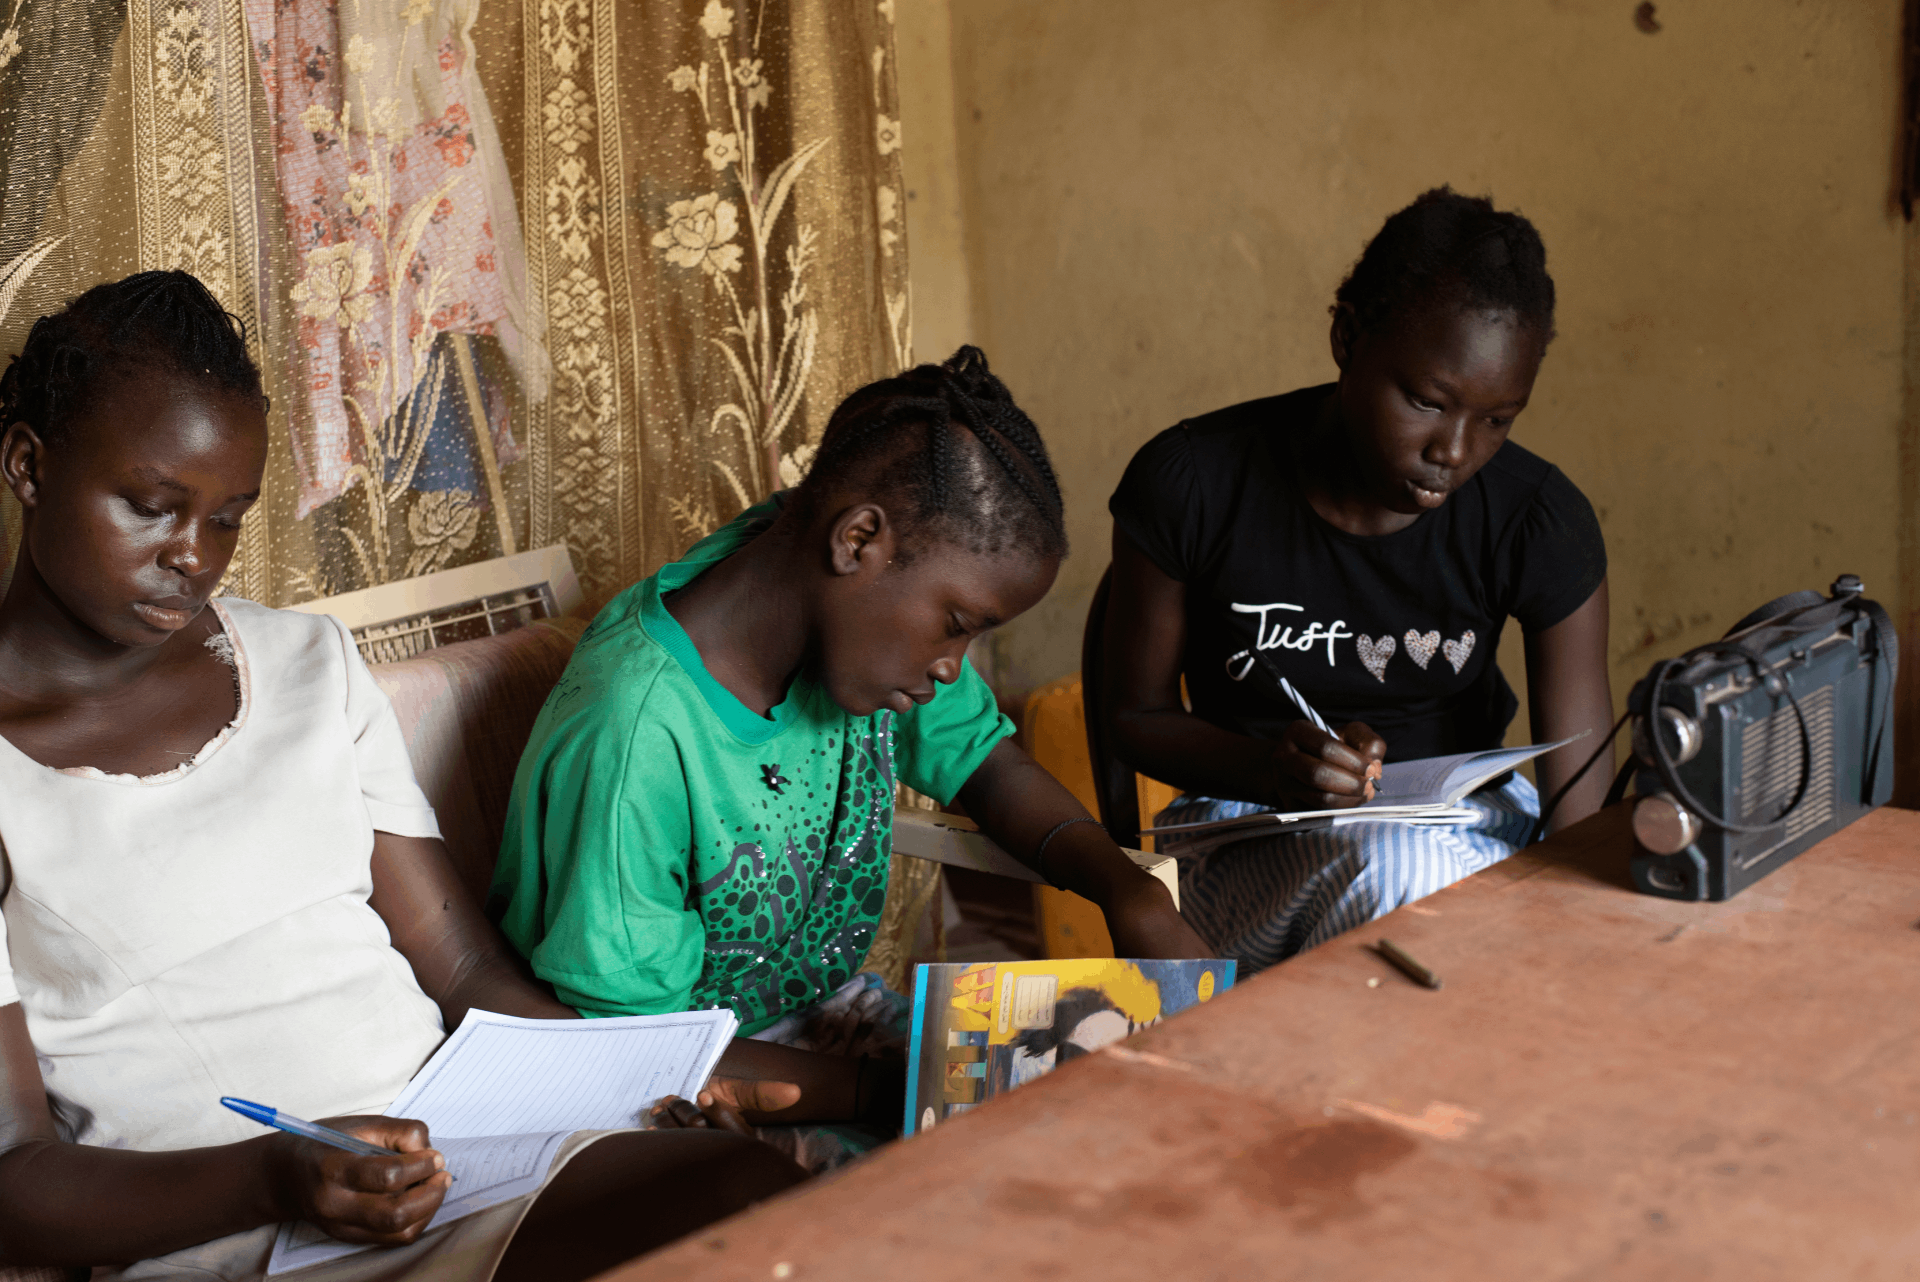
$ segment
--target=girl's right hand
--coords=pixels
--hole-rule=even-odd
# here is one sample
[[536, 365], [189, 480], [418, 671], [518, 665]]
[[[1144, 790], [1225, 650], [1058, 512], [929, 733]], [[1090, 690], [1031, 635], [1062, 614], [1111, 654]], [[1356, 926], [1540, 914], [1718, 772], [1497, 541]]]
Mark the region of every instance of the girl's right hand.
[[1354, 722], [1342, 727], [1338, 737], [1325, 733], [1306, 720], [1293, 721], [1276, 745], [1272, 760], [1274, 803], [1289, 809], [1331, 809], [1357, 806], [1371, 799], [1386, 751], [1384, 740], [1364, 723]]
[[322, 1118], [320, 1124], [397, 1151], [397, 1156], [364, 1156], [288, 1134], [275, 1135], [270, 1143], [270, 1181], [279, 1218], [304, 1220], [344, 1243], [402, 1246], [421, 1236], [453, 1182], [442, 1155], [429, 1146], [429, 1129], [420, 1121], [382, 1117]]
[[693, 1102], [674, 1096], [665, 1097], [650, 1110], [649, 1118], [655, 1129], [712, 1128], [753, 1135], [753, 1125], [745, 1115], [766, 1117], [792, 1107], [799, 1102], [803, 1090], [795, 1083], [714, 1075]]

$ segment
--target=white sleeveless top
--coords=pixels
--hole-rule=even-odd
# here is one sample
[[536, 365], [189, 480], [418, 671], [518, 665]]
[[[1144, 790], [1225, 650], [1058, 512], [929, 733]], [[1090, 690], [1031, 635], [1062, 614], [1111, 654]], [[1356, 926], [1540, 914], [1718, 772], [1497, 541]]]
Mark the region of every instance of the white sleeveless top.
[[0, 947], [0, 1005], [21, 1001], [62, 1133], [80, 1143], [151, 1150], [219, 1144], [258, 1136], [263, 1130], [219, 1105], [221, 1095], [239, 1096], [307, 1118], [382, 1111], [443, 1039], [440, 1017], [368, 902], [374, 831], [437, 838], [434, 813], [416, 783], [395, 717], [339, 621], [226, 598], [213, 603], [232, 645], [240, 686], [239, 714], [198, 756], [168, 774], [142, 778], [44, 767], [0, 737]]

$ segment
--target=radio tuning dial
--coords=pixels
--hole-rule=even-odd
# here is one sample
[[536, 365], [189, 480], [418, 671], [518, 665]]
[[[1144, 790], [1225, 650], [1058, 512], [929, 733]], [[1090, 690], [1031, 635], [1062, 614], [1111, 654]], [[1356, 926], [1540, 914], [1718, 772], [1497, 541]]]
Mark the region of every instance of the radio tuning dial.
[[[1676, 766], [1687, 763], [1697, 756], [1704, 744], [1704, 732], [1699, 722], [1679, 709], [1671, 706], [1662, 706], [1657, 711], [1671, 762]], [[1655, 759], [1652, 747], [1648, 740], [1648, 723], [1645, 717], [1637, 717], [1634, 724], [1633, 745], [1635, 755], [1651, 766]]]
[[1665, 855], [1676, 854], [1693, 844], [1704, 828], [1699, 817], [1680, 805], [1668, 794], [1656, 793], [1639, 798], [1632, 813], [1632, 826], [1636, 839], [1642, 847], [1651, 853]]

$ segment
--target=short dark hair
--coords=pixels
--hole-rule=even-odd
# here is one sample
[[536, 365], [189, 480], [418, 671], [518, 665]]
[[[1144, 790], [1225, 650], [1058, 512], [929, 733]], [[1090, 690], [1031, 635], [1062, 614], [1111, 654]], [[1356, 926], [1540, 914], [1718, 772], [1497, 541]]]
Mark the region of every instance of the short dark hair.
[[1068, 549], [1061, 492], [1039, 431], [990, 369], [982, 351], [969, 344], [940, 365], [924, 364], [856, 390], [834, 411], [796, 500], [808, 514], [827, 492], [856, 486], [906, 500], [888, 512], [901, 528], [901, 552], [909, 558], [926, 535], [952, 541], [975, 553], [998, 554], [1016, 550], [1057, 559]]
[[1464, 196], [1443, 185], [1423, 193], [1408, 206], [1390, 216], [1336, 292], [1335, 316], [1349, 308], [1354, 336], [1379, 328], [1395, 318], [1446, 304], [1516, 312], [1522, 323], [1549, 341], [1553, 338], [1554, 284], [1546, 269], [1545, 246], [1531, 222], [1517, 212], [1498, 212], [1489, 198]]
[[0, 378], [0, 429], [16, 421], [25, 422], [50, 446], [66, 442], [73, 426], [107, 387], [136, 370], [160, 370], [208, 382], [223, 390], [253, 398], [265, 409], [267, 404], [259, 371], [247, 350], [245, 325], [227, 312], [199, 280], [187, 272], [146, 271], [88, 289], [56, 313], [39, 318]]

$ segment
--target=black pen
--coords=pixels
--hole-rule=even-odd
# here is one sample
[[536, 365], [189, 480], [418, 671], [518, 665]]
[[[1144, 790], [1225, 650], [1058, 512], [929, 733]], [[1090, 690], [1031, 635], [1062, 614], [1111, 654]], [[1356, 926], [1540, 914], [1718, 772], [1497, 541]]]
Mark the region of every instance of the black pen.
[[1376, 947], [1379, 954], [1414, 981], [1430, 989], [1437, 990], [1442, 987], [1442, 981], [1433, 971], [1415, 959], [1403, 949], [1389, 940], [1383, 938], [1377, 941]]

